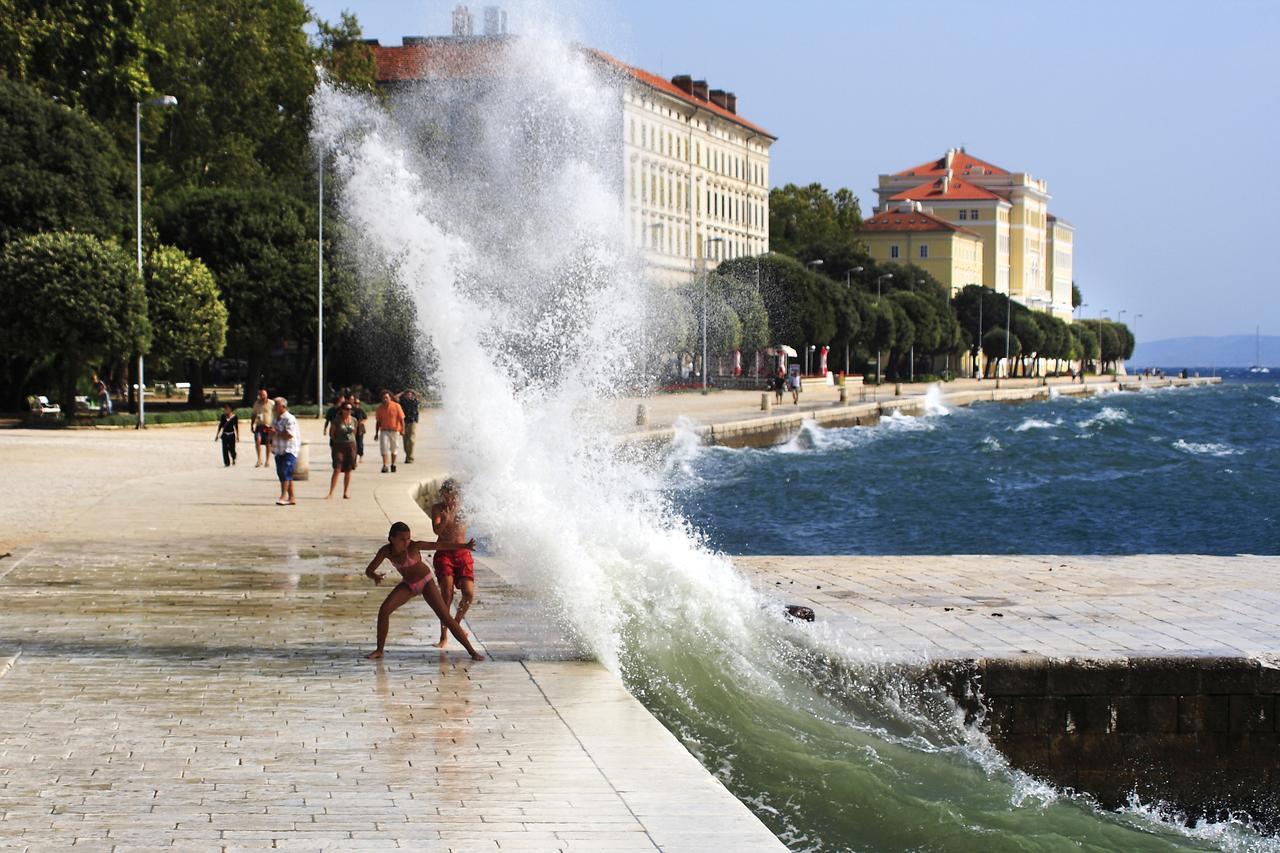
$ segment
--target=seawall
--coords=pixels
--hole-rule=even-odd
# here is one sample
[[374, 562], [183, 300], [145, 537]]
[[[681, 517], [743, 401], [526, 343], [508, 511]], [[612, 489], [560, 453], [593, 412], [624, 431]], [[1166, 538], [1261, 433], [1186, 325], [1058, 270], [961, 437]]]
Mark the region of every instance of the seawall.
[[[785, 403], [765, 415], [700, 424], [693, 428], [705, 443], [734, 447], [765, 447], [783, 443], [802, 429], [806, 420], [823, 427], [843, 427], [873, 425], [883, 417], [897, 413], [908, 415], [923, 415], [931, 403], [921, 389], [915, 393], [895, 395], [895, 385], [886, 385], [877, 390], [872, 386], [851, 386], [845, 402], [836, 401], [825, 407], [787, 411]], [[1138, 391], [1142, 389], [1194, 387], [1221, 383], [1220, 377], [1143, 379], [1138, 377], [1122, 377], [1115, 381], [1083, 384], [1053, 383], [1044, 380], [1003, 382], [991, 379], [983, 382], [963, 381], [958, 389], [948, 391], [944, 385], [936, 401], [947, 406], [966, 406], [981, 402], [1020, 402], [1048, 399], [1055, 395], [1081, 395]], [[675, 437], [675, 427], [638, 429], [624, 437], [625, 442], [659, 446], [670, 443]], [[874, 395], [869, 401], [861, 398]]]

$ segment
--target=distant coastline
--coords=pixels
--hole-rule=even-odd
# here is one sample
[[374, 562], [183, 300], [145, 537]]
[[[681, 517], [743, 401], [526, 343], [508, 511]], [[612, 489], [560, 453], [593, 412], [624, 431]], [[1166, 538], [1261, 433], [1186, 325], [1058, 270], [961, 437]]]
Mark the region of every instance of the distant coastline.
[[1185, 366], [1228, 368], [1247, 368], [1256, 364], [1259, 347], [1261, 351], [1261, 365], [1280, 368], [1280, 336], [1231, 335], [1218, 337], [1202, 336], [1179, 337], [1147, 342], [1139, 341], [1129, 362], [1130, 368]]

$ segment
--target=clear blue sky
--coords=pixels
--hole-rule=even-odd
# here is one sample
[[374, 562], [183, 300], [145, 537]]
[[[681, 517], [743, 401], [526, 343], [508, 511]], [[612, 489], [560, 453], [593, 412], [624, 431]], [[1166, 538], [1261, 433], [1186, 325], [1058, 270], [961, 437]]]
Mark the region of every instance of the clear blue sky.
[[[1012, 171], [1026, 171], [1049, 182], [1052, 212], [1076, 226], [1075, 276], [1092, 316], [1100, 309], [1144, 315], [1134, 327], [1141, 341], [1177, 336], [1280, 332], [1280, 259], [1272, 254], [1280, 239], [1280, 2], [1150, 0], [1050, 2], [771, 2], [564, 0], [553, 3], [505, 2], [511, 32], [552, 10], [565, 20], [568, 35], [663, 76], [690, 73], [738, 95], [739, 112], [779, 136], [771, 157], [773, 185], [815, 182], [854, 189], [867, 213], [874, 203], [875, 176], [935, 158], [954, 145]], [[397, 45], [403, 35], [449, 34], [452, 0], [310, 0], [318, 16], [334, 19], [343, 8], [356, 13], [367, 35]], [[479, 27], [483, 2], [471, 3]]]

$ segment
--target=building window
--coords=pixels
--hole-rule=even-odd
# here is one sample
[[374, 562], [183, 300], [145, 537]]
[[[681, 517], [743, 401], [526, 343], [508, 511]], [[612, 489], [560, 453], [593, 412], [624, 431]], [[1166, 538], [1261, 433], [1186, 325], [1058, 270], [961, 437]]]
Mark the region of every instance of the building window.
[[928, 246], [925, 244], [921, 244], [919, 247], [919, 259], [928, 259]]
[[959, 212], [959, 220], [963, 221], [967, 219], [967, 210], [961, 209]]
[[899, 245], [890, 245], [890, 259], [898, 259], [900, 255], [899, 252]]
[[976, 209], [972, 209], [970, 212], [970, 219], [974, 221], [979, 220], [979, 211]]

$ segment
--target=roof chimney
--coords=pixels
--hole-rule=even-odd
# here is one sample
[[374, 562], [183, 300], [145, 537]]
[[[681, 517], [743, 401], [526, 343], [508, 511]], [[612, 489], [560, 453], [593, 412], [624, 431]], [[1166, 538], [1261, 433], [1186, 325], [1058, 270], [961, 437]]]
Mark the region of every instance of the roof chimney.
[[706, 101], [708, 98], [708, 83], [704, 80], [694, 80], [692, 84], [692, 93], [694, 97]]
[[738, 113], [736, 108], [737, 104], [736, 94], [732, 92], [728, 92], [725, 96], [726, 104], [726, 109], [733, 114]]
[[948, 171], [951, 169], [956, 151], [952, 148], [947, 150], [944, 159], [945, 167]]
[[942, 178], [940, 182], [942, 195], [949, 192], [951, 179], [951, 170], [948, 169], [946, 173]]
[[727, 109], [726, 97], [726, 92], [720, 89], [710, 90], [710, 101], [723, 109]]
[[693, 95], [693, 81], [691, 75], [685, 74], [681, 74], [671, 78], [672, 84], [687, 94]]

